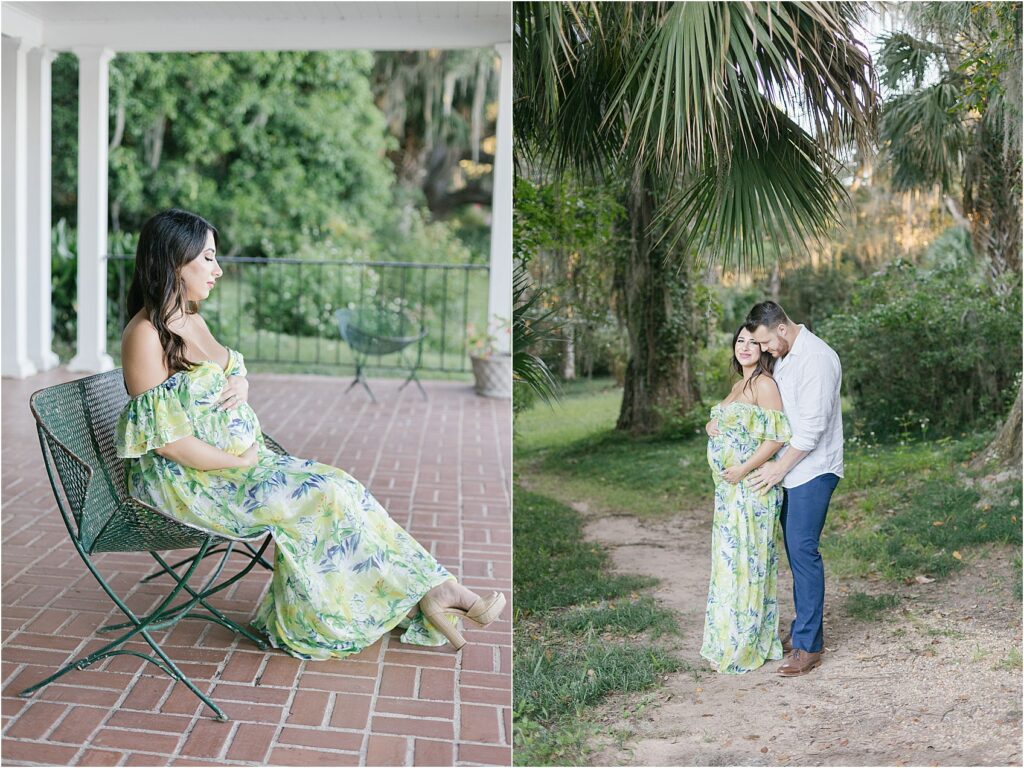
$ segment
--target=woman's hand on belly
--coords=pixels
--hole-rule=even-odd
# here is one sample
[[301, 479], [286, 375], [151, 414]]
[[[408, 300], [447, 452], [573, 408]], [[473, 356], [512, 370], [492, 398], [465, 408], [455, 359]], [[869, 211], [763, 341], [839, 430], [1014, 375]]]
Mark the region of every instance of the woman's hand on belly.
[[230, 376], [226, 378], [226, 383], [219, 394], [218, 399], [214, 406], [215, 409], [222, 410], [229, 410], [237, 408], [243, 404], [247, 403], [248, 398], [249, 384], [246, 378], [241, 376]]

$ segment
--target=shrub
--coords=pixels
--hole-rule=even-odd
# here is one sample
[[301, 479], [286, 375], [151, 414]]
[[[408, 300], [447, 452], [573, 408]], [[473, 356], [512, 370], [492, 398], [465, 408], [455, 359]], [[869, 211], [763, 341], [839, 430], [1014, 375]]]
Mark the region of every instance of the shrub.
[[932, 270], [918, 268], [900, 260], [863, 283], [850, 298], [850, 310], [822, 321], [818, 333], [841, 355], [845, 386], [855, 405], [855, 422], [866, 431], [889, 436], [912, 433], [925, 437], [960, 433], [989, 426], [1004, 416], [1016, 391], [1017, 378], [1021, 369], [1019, 288], [1004, 294], [973, 278], [967, 264], [947, 260]]

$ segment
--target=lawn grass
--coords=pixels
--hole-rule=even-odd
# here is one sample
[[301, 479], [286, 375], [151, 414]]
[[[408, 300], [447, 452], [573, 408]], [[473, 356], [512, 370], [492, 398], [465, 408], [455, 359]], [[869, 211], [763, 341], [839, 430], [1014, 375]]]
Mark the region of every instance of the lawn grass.
[[514, 700], [518, 716], [542, 721], [575, 712], [598, 701], [609, 693], [627, 693], [643, 690], [652, 686], [661, 674], [678, 670], [682, 663], [661, 648], [609, 645], [599, 642], [591, 642], [578, 647], [554, 648], [535, 643], [524, 644], [516, 649], [516, 671], [514, 677]]
[[638, 599], [620, 600], [612, 600], [593, 607], [565, 612], [551, 621], [551, 626], [571, 634], [612, 631], [630, 634], [648, 632], [655, 638], [677, 631], [678, 626], [672, 613], [660, 607], [652, 597], [642, 596]]
[[[932, 450], [931, 462], [908, 475], [890, 477], [887, 482], [845, 497], [838, 492], [822, 540], [822, 553], [831, 570], [839, 576], [864, 576], [873, 572], [890, 581], [902, 581], [919, 575], [941, 579], [960, 569], [971, 554], [971, 548], [989, 544], [1021, 546], [1020, 487], [1017, 480], [1006, 480], [998, 489], [995, 502], [983, 500], [978, 491], [966, 484], [968, 478], [960, 472], [950, 449]], [[899, 463], [899, 449], [890, 449], [894, 465]], [[928, 454], [928, 449], [922, 445], [917, 453]], [[855, 465], [858, 457], [854, 454], [851, 463]]]
[[610, 694], [640, 691], [655, 685], [660, 675], [683, 666], [671, 653], [651, 640], [678, 631], [673, 614], [637, 591], [655, 584], [655, 579], [611, 573], [608, 555], [599, 545], [585, 541], [580, 514], [551, 498], [517, 487], [515, 492], [514, 529], [515, 614], [513, 695], [514, 703], [514, 760], [517, 765], [572, 765], [584, 763], [596, 732], [586, 710]]
[[530, 477], [531, 489], [566, 502], [585, 501], [598, 511], [609, 512], [620, 510], [646, 517], [664, 516], [712, 502], [713, 488], [706, 457], [706, 439], [695, 435], [692, 439], [633, 438], [616, 431], [614, 427], [623, 391], [608, 379], [566, 387], [562, 401], [554, 406], [539, 405], [517, 416], [515, 444], [516, 473]]
[[514, 496], [513, 534], [515, 545], [513, 557], [514, 579], [514, 603], [518, 614], [526, 616], [562, 607], [615, 598], [655, 584], [655, 580], [646, 577], [609, 574], [608, 556], [599, 545], [584, 540], [580, 516], [570, 508], [551, 499], [517, 487]]

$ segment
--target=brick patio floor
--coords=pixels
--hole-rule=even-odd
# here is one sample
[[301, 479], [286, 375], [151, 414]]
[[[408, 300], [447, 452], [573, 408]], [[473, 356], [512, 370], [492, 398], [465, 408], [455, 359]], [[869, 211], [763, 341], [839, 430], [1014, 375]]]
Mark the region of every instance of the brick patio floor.
[[[3, 764], [100, 765], [511, 765], [511, 611], [485, 629], [469, 627], [467, 646], [458, 654], [448, 646], [426, 649], [400, 644], [397, 631], [354, 657], [336, 661], [300, 661], [278, 651], [264, 652], [215, 624], [185, 620], [162, 638], [165, 651], [229, 714], [230, 722], [217, 723], [192, 693], [137, 657], [119, 656], [65, 676], [26, 700], [15, 693], [42, 679], [79, 652], [101, 646], [94, 630], [113, 620], [123, 620], [76, 555], [53, 500], [27, 403], [34, 390], [79, 376], [61, 368], [23, 381], [2, 380], [2, 593]], [[373, 406], [360, 390], [342, 396], [348, 378], [252, 374], [250, 398], [264, 429], [291, 453], [341, 467], [365, 483], [394, 517], [458, 577], [476, 591], [501, 590], [511, 599], [510, 455], [511, 417], [509, 402], [476, 397], [465, 382], [426, 382], [427, 403], [412, 386], [399, 393], [397, 380], [375, 380], [370, 383], [382, 404]], [[154, 563], [148, 555], [112, 553], [98, 556], [99, 568], [120, 590], [132, 590], [128, 606], [144, 611], [160, 590], [137, 584]], [[213, 601], [233, 619], [245, 623], [268, 583], [268, 573], [259, 567]]]

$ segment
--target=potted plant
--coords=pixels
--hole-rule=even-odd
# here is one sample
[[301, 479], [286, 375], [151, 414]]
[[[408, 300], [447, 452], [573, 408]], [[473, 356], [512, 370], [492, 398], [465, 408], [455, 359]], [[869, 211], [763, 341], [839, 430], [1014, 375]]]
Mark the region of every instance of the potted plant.
[[[512, 356], [510, 351], [503, 351], [497, 347], [498, 337], [490, 333], [488, 329], [479, 330], [471, 323], [467, 328], [467, 344], [475, 381], [475, 391], [479, 396], [508, 399], [512, 397]], [[495, 326], [498, 333], [509, 334], [510, 330], [508, 322], [502, 318], [495, 317]]]

